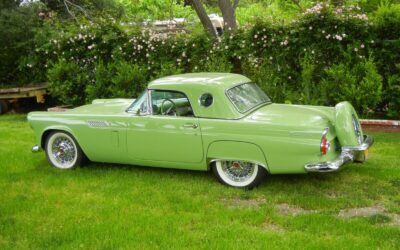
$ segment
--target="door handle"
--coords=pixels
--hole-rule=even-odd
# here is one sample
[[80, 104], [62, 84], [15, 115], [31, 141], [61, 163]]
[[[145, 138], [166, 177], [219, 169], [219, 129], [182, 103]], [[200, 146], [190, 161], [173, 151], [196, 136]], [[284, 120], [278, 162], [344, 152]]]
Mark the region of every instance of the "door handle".
[[199, 126], [196, 124], [184, 124], [183, 127], [187, 128], [191, 128], [195, 129]]

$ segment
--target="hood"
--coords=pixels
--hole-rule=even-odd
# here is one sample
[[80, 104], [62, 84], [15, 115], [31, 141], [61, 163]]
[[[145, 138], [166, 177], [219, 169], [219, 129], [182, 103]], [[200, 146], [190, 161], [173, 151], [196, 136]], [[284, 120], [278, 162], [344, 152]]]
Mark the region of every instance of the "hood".
[[334, 123], [335, 119], [335, 111], [333, 107], [313, 106], [301, 105], [279, 104], [272, 104], [261, 107], [250, 115], [248, 119], [279, 126], [279, 125], [283, 126], [306, 127], [328, 127]]
[[70, 113], [91, 114], [114, 114], [123, 113], [135, 99], [97, 99], [92, 102], [92, 104], [82, 106], [66, 111]]

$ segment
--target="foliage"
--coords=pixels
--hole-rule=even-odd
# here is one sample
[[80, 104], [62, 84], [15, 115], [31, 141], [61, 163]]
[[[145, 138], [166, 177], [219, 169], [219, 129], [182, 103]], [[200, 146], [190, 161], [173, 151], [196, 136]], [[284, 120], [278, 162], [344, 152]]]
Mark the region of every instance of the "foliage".
[[106, 65], [102, 62], [97, 63], [95, 67], [95, 80], [91, 84], [87, 84], [86, 88], [87, 100], [88, 101], [99, 98], [126, 97], [126, 98], [139, 95], [141, 91], [145, 88], [147, 69], [144, 68], [136, 64], [130, 64], [122, 60], [115, 63], [113, 61]]
[[81, 93], [84, 93], [86, 88], [87, 83], [89, 78], [85, 71], [80, 67], [78, 65], [71, 62], [66, 62], [65, 60], [61, 60], [52, 66], [48, 72], [48, 78], [50, 83], [49, 89], [54, 97], [59, 99], [60, 101], [64, 103], [76, 105], [84, 103], [86, 97]]
[[31, 63], [26, 63], [26, 58], [34, 54], [34, 43], [32, 38], [35, 33], [35, 29], [41, 25], [41, 19], [38, 15], [44, 7], [37, 3], [33, 4], [30, 6], [18, 6], [18, 1], [5, 1], [1, 2], [0, 15], [0, 83], [0, 87], [7, 85], [16, 85], [26, 83], [36, 79], [35, 75], [30, 74]]
[[[290, 7], [283, 1], [266, 1], [258, 3], [264, 7], [274, 5], [278, 8], [290, 8], [297, 13], [295, 18], [289, 18], [284, 22], [275, 19], [253, 20], [253, 25], [244, 25], [233, 33], [228, 31], [218, 39], [212, 40], [203, 32], [195, 31], [191, 33], [168, 35], [156, 33], [127, 24], [123, 21], [109, 17], [99, 17], [88, 19], [80, 17], [77, 22], [66, 22], [57, 18], [47, 18], [40, 23], [40, 28], [35, 29], [34, 46], [28, 48], [30, 52], [18, 60], [20, 77], [33, 75], [32, 82], [52, 81], [51, 91], [62, 102], [78, 105], [98, 97], [133, 97], [144, 88], [145, 83], [155, 78], [177, 73], [211, 71], [242, 73], [257, 83], [277, 102], [323, 105], [333, 105], [344, 99], [353, 101], [357, 110], [365, 115], [373, 110], [372, 116], [386, 113], [395, 118], [400, 114], [396, 98], [398, 92], [396, 76], [400, 74], [396, 66], [400, 61], [400, 46], [398, 40], [400, 17], [400, 9], [395, 5], [381, 4], [375, 13], [365, 14], [359, 6], [349, 4], [335, 6], [320, 3], [313, 5], [306, 1], [301, 1], [302, 12], [295, 6]], [[79, 87], [73, 89], [74, 81]], [[335, 72], [344, 73], [339, 77]], [[9, 65], [5, 65], [9, 72]], [[245, 6], [246, 2], [240, 2]]]
[[[352, 66], [344, 64], [333, 65], [332, 67], [327, 70], [327, 77], [323, 82], [326, 87], [325, 93], [327, 94], [329, 100], [333, 100], [337, 102], [342, 101], [350, 101], [353, 105], [361, 114], [366, 115], [368, 111], [370, 111], [376, 107], [381, 98], [382, 88], [382, 78], [378, 73], [371, 57], [369, 59]], [[337, 91], [332, 91], [334, 89]]]

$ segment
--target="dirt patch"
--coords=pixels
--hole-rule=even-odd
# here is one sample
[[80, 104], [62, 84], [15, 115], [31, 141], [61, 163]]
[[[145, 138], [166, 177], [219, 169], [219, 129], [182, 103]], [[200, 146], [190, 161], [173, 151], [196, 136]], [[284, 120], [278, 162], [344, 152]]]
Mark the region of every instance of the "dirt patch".
[[[391, 213], [386, 212], [385, 208], [382, 206], [377, 205], [377, 206], [366, 207], [360, 208], [353, 208], [340, 210], [338, 217], [344, 219], [349, 219], [357, 217], [362, 217], [369, 218], [369, 222], [374, 222], [373, 224], [378, 223], [387, 223], [391, 225], [398, 226], [400, 226], [400, 216], [399, 214]], [[388, 217], [388, 220], [384, 219]]]
[[354, 208], [340, 210], [338, 217], [348, 219], [348, 218], [359, 217], [368, 217], [377, 214], [383, 214], [385, 210], [384, 207], [378, 206], [371, 206], [373, 207]]
[[315, 213], [318, 211], [314, 210], [307, 210], [300, 207], [290, 206], [290, 205], [286, 203], [282, 203], [275, 206], [278, 211], [282, 214], [284, 215], [288, 215], [295, 216], [305, 214]]
[[283, 232], [285, 231], [283, 227], [280, 226], [275, 224], [268, 221], [265, 221], [261, 226], [261, 228], [267, 231], [278, 232]]
[[221, 200], [223, 204], [230, 208], [245, 207], [257, 207], [265, 203], [267, 201], [263, 198], [251, 199], [230, 198], [228, 199], [225, 198]]

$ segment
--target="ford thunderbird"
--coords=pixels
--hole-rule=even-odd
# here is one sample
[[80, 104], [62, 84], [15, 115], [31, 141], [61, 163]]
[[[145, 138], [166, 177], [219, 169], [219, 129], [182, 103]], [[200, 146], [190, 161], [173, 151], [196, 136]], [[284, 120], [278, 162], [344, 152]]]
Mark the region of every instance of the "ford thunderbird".
[[30, 112], [27, 119], [36, 136], [37, 142], [32, 151], [44, 150], [50, 164], [59, 169], [71, 169], [83, 164], [86, 158], [91, 161], [207, 171], [211, 168], [219, 181], [230, 186], [250, 188], [258, 185], [267, 174], [286, 174], [316, 172], [330, 172], [338, 170], [347, 162], [364, 162], [368, 155], [368, 148], [373, 144], [373, 138], [363, 134], [356, 112], [350, 103], [342, 102], [333, 107], [278, 104], [272, 103], [269, 97], [258, 86], [245, 76], [225, 73], [193, 73], [166, 77], [150, 82], [142, 94], [136, 99], [97, 99], [90, 104], [71, 109], [64, 112]]

